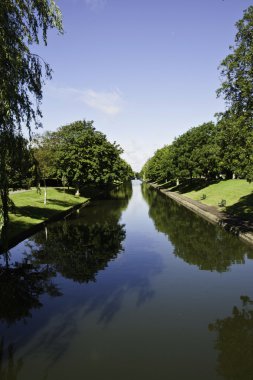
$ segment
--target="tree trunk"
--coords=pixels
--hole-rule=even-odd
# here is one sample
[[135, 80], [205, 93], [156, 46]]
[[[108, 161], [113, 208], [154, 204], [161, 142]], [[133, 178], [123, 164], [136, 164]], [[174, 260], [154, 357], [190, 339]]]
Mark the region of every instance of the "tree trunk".
[[2, 207], [3, 225], [6, 226], [7, 226], [9, 221], [8, 208], [8, 198], [9, 191], [8, 193], [8, 188], [5, 187], [7, 186], [3, 186], [3, 188], [1, 190], [1, 197]]
[[7, 227], [9, 219], [8, 212], [9, 189], [8, 176], [8, 175], [6, 171], [6, 155], [7, 153], [4, 145], [1, 147], [0, 168], [0, 185], [1, 201], [2, 205], [0, 210], [2, 215], [3, 221], [3, 226]]

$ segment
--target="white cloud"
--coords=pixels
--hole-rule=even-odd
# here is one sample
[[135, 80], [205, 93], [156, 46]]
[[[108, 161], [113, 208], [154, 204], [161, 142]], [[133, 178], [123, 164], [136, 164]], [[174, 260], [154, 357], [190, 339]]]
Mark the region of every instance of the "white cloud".
[[107, 115], [113, 116], [118, 114], [122, 111], [123, 103], [122, 95], [118, 89], [110, 91], [97, 91], [90, 89], [85, 90], [81, 90], [73, 88], [58, 88], [50, 86], [49, 90], [53, 96], [55, 96], [67, 99], [71, 102], [79, 102], [84, 104], [89, 107], [97, 110]]
[[109, 92], [97, 92], [93, 90], [88, 90], [80, 94], [80, 98], [84, 103], [92, 108], [97, 109], [108, 115], [115, 115], [119, 113], [121, 111], [122, 107], [122, 100], [120, 92], [116, 90]]
[[125, 146], [124, 152], [122, 156], [132, 167], [134, 171], [140, 171], [142, 167], [147, 160], [153, 153], [154, 152], [150, 153], [150, 149], [146, 145], [144, 142], [142, 143], [138, 141], [130, 140], [128, 143], [124, 144]]

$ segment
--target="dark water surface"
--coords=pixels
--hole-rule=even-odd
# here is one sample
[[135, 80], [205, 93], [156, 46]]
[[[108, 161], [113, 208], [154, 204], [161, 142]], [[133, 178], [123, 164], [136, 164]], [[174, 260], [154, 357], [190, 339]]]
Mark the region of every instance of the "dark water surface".
[[212, 225], [148, 187], [135, 180], [132, 188], [130, 185], [113, 192], [110, 198], [94, 202], [66, 220], [53, 224], [11, 250], [8, 255], [0, 257], [0, 380], [85, 380], [170, 379], [174, 380], [253, 379], [253, 252], [251, 248], [218, 227]]

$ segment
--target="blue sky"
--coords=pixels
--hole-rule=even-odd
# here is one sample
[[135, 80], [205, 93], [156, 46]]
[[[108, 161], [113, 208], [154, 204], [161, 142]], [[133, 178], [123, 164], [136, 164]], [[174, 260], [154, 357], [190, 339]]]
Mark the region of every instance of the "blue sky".
[[47, 47], [39, 46], [36, 50], [53, 68], [53, 79], [45, 84], [42, 109], [44, 130], [54, 130], [61, 126], [80, 119], [93, 120], [96, 129], [105, 133], [110, 141], [119, 143], [125, 151], [124, 157], [132, 166], [134, 170], [140, 170], [145, 161], [153, 154], [156, 149], [172, 142], [174, 138], [192, 127], [214, 119], [214, 114], [224, 110], [224, 101], [216, 98], [216, 91], [220, 84], [218, 65], [229, 52], [229, 45], [233, 44], [236, 31], [234, 23], [242, 17], [244, 9], [251, 5], [253, 1], [243, 0], [58, 0], [58, 4], [62, 12], [65, 33], [61, 37], [52, 31], [49, 35]]

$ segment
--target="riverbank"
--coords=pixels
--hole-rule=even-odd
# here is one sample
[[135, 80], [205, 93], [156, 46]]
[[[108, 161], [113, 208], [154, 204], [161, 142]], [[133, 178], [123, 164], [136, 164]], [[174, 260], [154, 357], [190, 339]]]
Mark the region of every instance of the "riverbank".
[[[38, 193], [36, 189], [29, 190], [22, 192], [15, 192], [10, 194], [10, 198], [14, 204], [13, 210], [9, 213], [10, 220], [8, 232], [8, 248], [9, 248], [38, 231], [44, 224], [54, 220], [60, 219], [72, 211], [85, 205], [90, 199], [81, 196], [77, 197], [74, 194], [74, 189], [54, 188], [47, 188], [47, 202], [45, 206], [44, 201], [44, 189], [41, 189], [41, 193]], [[1, 239], [0, 244], [0, 251], [3, 246], [3, 242]]]
[[210, 222], [214, 224], [218, 224], [226, 230], [232, 233], [248, 243], [253, 245], [253, 225], [248, 220], [244, 220], [238, 216], [229, 214], [225, 210], [219, 211], [216, 207], [207, 205], [185, 196], [167, 189], [160, 188], [158, 184], [153, 183], [149, 183], [150, 186], [187, 208], [199, 215]]

